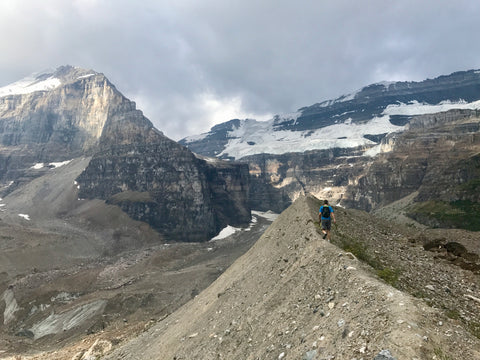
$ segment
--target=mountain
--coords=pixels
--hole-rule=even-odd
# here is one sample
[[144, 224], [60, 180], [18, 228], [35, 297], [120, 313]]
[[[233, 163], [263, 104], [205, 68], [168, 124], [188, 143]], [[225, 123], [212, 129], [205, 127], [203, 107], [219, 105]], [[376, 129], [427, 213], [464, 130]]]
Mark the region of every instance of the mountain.
[[86, 156], [91, 158], [83, 172], [75, 179], [78, 187], [78, 197], [82, 199], [99, 199], [120, 208], [133, 219], [145, 222], [159, 232], [166, 240], [187, 241], [203, 241], [208, 240], [229, 224], [234, 226], [250, 223], [250, 209], [247, 204], [248, 170], [245, 165], [218, 161], [209, 162], [196, 156], [187, 149], [166, 137], [136, 108], [135, 103], [124, 97], [102, 73], [68, 66], [64, 66], [50, 72], [35, 75], [0, 89], [0, 180], [9, 185], [1, 192], [4, 196], [48, 171], [52, 164]]
[[408, 213], [410, 217], [431, 227], [454, 227], [480, 231], [480, 223], [477, 215], [480, 210], [480, 188], [479, 184], [480, 174], [480, 110], [451, 110], [447, 112], [417, 116], [410, 121], [409, 129], [400, 134], [396, 134], [392, 142], [390, 151], [379, 154], [377, 158], [366, 167], [353, 186], [349, 186], [344, 197], [344, 204], [367, 210], [377, 209], [411, 195], [411, 201], [403, 206], [402, 212]]
[[253, 120], [233, 120], [213, 127], [209, 133], [181, 140], [190, 149], [201, 154], [233, 159], [249, 164], [250, 173], [250, 206], [257, 209], [281, 211], [300, 195], [310, 193], [320, 198], [328, 198], [346, 206], [371, 211], [390, 204], [414, 193], [419, 192], [402, 211], [418, 221], [431, 226], [459, 227], [475, 230], [480, 229], [475, 213], [479, 212], [478, 185], [479, 168], [477, 159], [479, 148], [480, 70], [469, 70], [419, 82], [404, 82], [382, 83], [370, 85], [352, 94], [299, 109], [294, 115], [278, 116], [266, 123]]
[[300, 109], [293, 114], [277, 115], [270, 121], [261, 122], [253, 120], [233, 120], [214, 126], [208, 133], [183, 139], [179, 142], [188, 146], [192, 151], [208, 156], [233, 159], [240, 159], [250, 155], [267, 154], [280, 154], [339, 148], [353, 148], [364, 147], [363, 151], [366, 155], [378, 153], [378, 145], [386, 134], [403, 131], [413, 115], [442, 112], [451, 109], [475, 109], [480, 107], [480, 70], [469, 70], [419, 82], [396, 82], [372, 84], [356, 92]]
[[[443, 218], [429, 216], [444, 206], [462, 220], [465, 207], [475, 211], [478, 200], [478, 112], [467, 108], [411, 117], [404, 123], [391, 124], [397, 132], [382, 134], [368, 128], [371, 145], [329, 148], [289, 153], [248, 155], [238, 162], [204, 157], [167, 138], [100, 73], [68, 66], [38, 74], [0, 90], [0, 308], [0, 346], [2, 358], [54, 359], [58, 360], [192, 358], [272, 358], [276, 359], [361, 358], [479, 358], [480, 348], [478, 233], [457, 229], [433, 229], [401, 216], [415, 214], [419, 221], [443, 225]], [[318, 232], [318, 199], [304, 194], [310, 192], [371, 213], [334, 205], [339, 226], [333, 229], [332, 243], [324, 242]], [[252, 207], [285, 210], [271, 226], [271, 213], [251, 212]], [[343, 125], [354, 128], [370, 121], [354, 118]], [[443, 90], [462, 87], [454, 81]], [[224, 227], [217, 237], [205, 242]]]

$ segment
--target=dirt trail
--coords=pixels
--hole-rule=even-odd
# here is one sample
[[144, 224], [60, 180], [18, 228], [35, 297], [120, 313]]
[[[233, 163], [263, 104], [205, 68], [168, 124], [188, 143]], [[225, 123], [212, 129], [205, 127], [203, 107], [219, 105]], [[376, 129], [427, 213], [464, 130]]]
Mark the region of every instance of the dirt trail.
[[[395, 359], [441, 359], [480, 358], [480, 341], [464, 329], [458, 321], [448, 318], [440, 311], [428, 306], [426, 302], [399, 291], [376, 277], [369, 266], [359, 261], [352, 255], [321, 239], [314, 223], [317, 204], [312, 198], [300, 198], [275, 221], [256, 244], [209, 287], [191, 301], [137, 338], [116, 349], [104, 359], [352, 359], [372, 359], [382, 351], [388, 351]], [[337, 216], [339, 222], [346, 221], [345, 213], [339, 212]]]

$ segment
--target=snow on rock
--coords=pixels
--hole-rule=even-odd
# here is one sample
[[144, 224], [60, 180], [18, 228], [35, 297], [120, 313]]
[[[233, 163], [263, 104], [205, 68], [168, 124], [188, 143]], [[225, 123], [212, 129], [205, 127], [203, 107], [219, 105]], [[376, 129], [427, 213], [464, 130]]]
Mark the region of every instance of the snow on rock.
[[[348, 119], [341, 123], [336, 123], [313, 131], [309, 130], [305, 131], [275, 130], [275, 126], [280, 120], [295, 119], [300, 114], [290, 114], [267, 121], [246, 120], [240, 121], [239, 127], [234, 127], [228, 134], [229, 140], [224, 149], [218, 156], [228, 156], [237, 159], [247, 156], [264, 153], [275, 154], [282, 154], [288, 152], [301, 152], [334, 148], [350, 148], [374, 144], [374, 142], [366, 138], [365, 135], [376, 135], [404, 131], [406, 126], [397, 126], [390, 122], [391, 116], [398, 115], [413, 116], [447, 111], [453, 109], [480, 109], [480, 101], [468, 103], [462, 100], [458, 102], [444, 101], [438, 104], [421, 103], [414, 101], [406, 104], [400, 103], [388, 105], [379, 117], [375, 117], [364, 123], [357, 124]], [[365, 155], [374, 156], [383, 150], [378, 146], [369, 150]], [[202, 137], [198, 137], [190, 140], [198, 140]]]
[[49, 167], [50, 166], [54, 168], [56, 168], [66, 165], [67, 165], [73, 160], [66, 160], [68, 161], [59, 162], [55, 162], [49, 163]]
[[42, 163], [37, 163], [35, 164], [30, 168], [38, 170], [41, 169], [46, 166], [52, 168], [56, 168], [69, 164], [69, 163], [74, 160], [66, 160], [68, 161], [58, 162], [52, 162], [48, 164]]
[[309, 130], [305, 131], [274, 130], [274, 121], [259, 122], [250, 120], [241, 122], [239, 127], [237, 127], [228, 133], [230, 139], [224, 149], [218, 156], [230, 156], [238, 159], [246, 156], [264, 153], [275, 154], [282, 154], [288, 152], [301, 152], [334, 148], [348, 148], [366, 145], [371, 145], [375, 143], [363, 136], [368, 134], [372, 135], [403, 131], [406, 126], [399, 126], [391, 124], [389, 114], [384, 116], [372, 118], [369, 122], [361, 124], [352, 124], [348, 122], [335, 124], [320, 128], [314, 131]]
[[37, 163], [30, 168], [35, 169], [37, 170], [40, 169], [44, 167], [44, 163]]
[[436, 113], [443, 112], [454, 109], [480, 109], [480, 101], [477, 101], [469, 103], [464, 101], [455, 102], [449, 101], [444, 101], [437, 104], [420, 103], [416, 101], [407, 104], [401, 103], [396, 104], [388, 105], [382, 114], [389, 115], [408, 115], [410, 116]]
[[26, 220], [30, 220], [30, 216], [27, 214], [19, 214], [17, 215], [25, 219]]
[[280, 214], [275, 213], [271, 211], [264, 212], [252, 210], [252, 214], [262, 217], [272, 222], [276, 220], [279, 215]]
[[27, 94], [32, 93], [38, 91], [48, 91], [54, 89], [60, 85], [61, 85], [61, 81], [57, 78], [52, 76], [44, 79], [44, 74], [39, 74], [37, 73], [18, 81], [3, 87], [0, 87], [0, 97], [12, 95], [16, 95]]
[[224, 239], [232, 235], [236, 232], [241, 230], [240, 228], [236, 228], [229, 225], [228, 226], [221, 230], [219, 234], [210, 240], [213, 241]]

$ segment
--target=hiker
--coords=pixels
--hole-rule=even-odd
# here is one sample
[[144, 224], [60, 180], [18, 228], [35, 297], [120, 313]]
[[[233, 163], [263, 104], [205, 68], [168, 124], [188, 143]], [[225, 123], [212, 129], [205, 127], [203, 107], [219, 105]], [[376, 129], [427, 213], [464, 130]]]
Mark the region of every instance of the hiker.
[[333, 209], [328, 203], [328, 200], [325, 200], [323, 205], [320, 207], [319, 214], [319, 219], [321, 223], [323, 235], [323, 239], [328, 239], [326, 240], [330, 241], [330, 236], [331, 224], [332, 218], [334, 223], [336, 223], [336, 221]]

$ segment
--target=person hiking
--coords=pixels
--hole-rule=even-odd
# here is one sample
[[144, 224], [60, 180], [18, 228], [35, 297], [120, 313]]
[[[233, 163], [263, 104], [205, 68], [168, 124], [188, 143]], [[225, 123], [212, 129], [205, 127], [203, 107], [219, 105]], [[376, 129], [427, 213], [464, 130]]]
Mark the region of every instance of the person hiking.
[[334, 223], [336, 223], [336, 221], [333, 209], [328, 203], [328, 200], [325, 200], [323, 205], [320, 207], [319, 212], [319, 219], [321, 223], [323, 235], [323, 239], [328, 239], [326, 240], [330, 241], [330, 234], [332, 218]]

